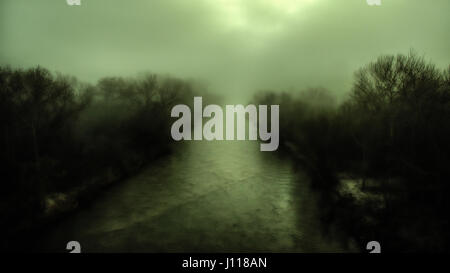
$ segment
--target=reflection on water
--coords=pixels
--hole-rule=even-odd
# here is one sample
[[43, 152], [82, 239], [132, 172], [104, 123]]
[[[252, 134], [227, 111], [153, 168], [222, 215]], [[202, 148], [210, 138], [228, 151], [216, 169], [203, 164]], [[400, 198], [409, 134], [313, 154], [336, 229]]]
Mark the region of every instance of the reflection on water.
[[120, 252], [239, 252], [291, 252], [340, 251], [344, 250], [339, 244], [323, 237], [320, 232], [315, 202], [306, 182], [294, 175], [289, 162], [278, 159], [273, 154], [259, 152], [259, 143], [246, 141], [192, 141], [182, 150], [149, 167], [137, 176], [122, 183], [107, 192], [93, 205], [54, 227], [45, 240], [45, 250], [65, 251], [65, 245], [68, 241], [75, 240], [81, 243], [83, 251]]

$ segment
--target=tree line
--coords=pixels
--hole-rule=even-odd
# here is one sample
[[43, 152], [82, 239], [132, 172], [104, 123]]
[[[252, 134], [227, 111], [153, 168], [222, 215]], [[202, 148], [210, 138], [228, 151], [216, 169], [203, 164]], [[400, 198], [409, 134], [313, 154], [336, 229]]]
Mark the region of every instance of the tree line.
[[[66, 208], [60, 206], [77, 206], [81, 198], [88, 198], [102, 187], [134, 173], [145, 164], [171, 151], [170, 124], [170, 110], [174, 104], [190, 102], [193, 95], [193, 85], [188, 81], [151, 74], [133, 78], [109, 77], [100, 79], [96, 84], [83, 84], [73, 77], [53, 73], [41, 67], [26, 69], [13, 69], [9, 67], [0, 67], [0, 175], [2, 183], [0, 212], [4, 238], [36, 225], [45, 215], [57, 212]], [[3, 242], [2, 247], [6, 247], [7, 242]]]
[[[351, 92], [344, 102], [338, 103], [329, 91], [322, 88], [310, 89], [293, 94], [268, 91], [257, 94], [254, 99], [263, 104], [268, 102], [280, 104], [280, 145], [311, 177], [311, 186], [321, 194], [322, 219], [326, 230], [334, 223], [356, 239], [363, 250], [368, 241], [379, 240], [385, 250], [400, 251], [445, 251], [449, 246], [448, 223], [450, 167], [450, 68], [442, 70], [412, 51], [408, 54], [388, 55], [380, 57], [356, 71]], [[350, 181], [355, 182], [362, 200], [355, 194], [343, 193], [342, 188]]]

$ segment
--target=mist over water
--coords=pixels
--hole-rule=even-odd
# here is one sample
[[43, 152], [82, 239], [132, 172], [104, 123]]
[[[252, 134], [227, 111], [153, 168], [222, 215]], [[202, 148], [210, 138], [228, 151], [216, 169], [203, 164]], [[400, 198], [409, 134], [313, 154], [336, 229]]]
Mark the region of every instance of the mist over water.
[[[450, 37], [448, 33], [450, 0], [382, 0], [382, 6], [369, 6], [366, 0], [153, 0], [149, 1], [81, 0], [81, 6], [68, 6], [65, 0], [1, 0], [0, 6], [0, 172], [5, 183], [2, 188], [0, 214], [5, 222], [0, 249], [21, 251], [22, 242], [32, 242], [35, 251], [66, 251], [66, 242], [75, 240], [80, 242], [84, 252], [334, 252], [365, 250], [368, 240], [381, 240], [386, 251], [445, 251], [449, 246], [448, 202], [450, 114]], [[259, 141], [174, 141], [171, 127], [176, 119], [171, 116], [171, 109], [183, 103], [194, 114], [194, 96], [203, 97], [203, 109], [210, 104], [221, 105], [226, 135], [225, 105], [279, 105], [279, 149], [275, 152], [261, 152]], [[199, 129], [192, 118], [192, 129]]]

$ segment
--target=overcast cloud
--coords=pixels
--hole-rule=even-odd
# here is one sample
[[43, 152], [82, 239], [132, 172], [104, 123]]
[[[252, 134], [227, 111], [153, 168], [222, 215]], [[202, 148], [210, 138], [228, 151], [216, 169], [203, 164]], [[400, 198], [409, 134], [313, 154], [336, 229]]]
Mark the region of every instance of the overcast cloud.
[[78, 7], [68, 6], [65, 0], [0, 0], [0, 65], [8, 64], [14, 67], [28, 67], [38, 65], [75, 76], [84, 81], [94, 82], [103, 76], [131, 76], [148, 71], [188, 78], [197, 78], [208, 82], [212, 90], [225, 94], [233, 100], [240, 102], [257, 89], [297, 89], [312, 86], [323, 86], [341, 95], [350, 89], [353, 73], [356, 69], [383, 54], [406, 53], [412, 48], [441, 67], [447, 67], [450, 62], [450, 51], [449, 22], [450, 0], [383, 0], [380, 7], [369, 7], [365, 0], [131, 0], [127, 1], [111, 0], [81, 0], [82, 5]]

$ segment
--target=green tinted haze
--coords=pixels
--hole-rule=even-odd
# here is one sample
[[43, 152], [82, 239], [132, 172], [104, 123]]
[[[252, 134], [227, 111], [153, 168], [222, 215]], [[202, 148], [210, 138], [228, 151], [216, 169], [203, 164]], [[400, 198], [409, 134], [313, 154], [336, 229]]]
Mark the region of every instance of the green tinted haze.
[[441, 67], [447, 66], [450, 62], [449, 14], [450, 10], [450, 0], [382, 0], [382, 7], [369, 7], [365, 0], [136, 0], [132, 1], [112, 0], [81, 0], [82, 5], [78, 7], [68, 6], [65, 0], [0, 0], [0, 65], [8, 64], [15, 67], [43, 66], [51, 70], [73, 75], [84, 81], [94, 82], [102, 76], [129, 76], [148, 71], [182, 77], [202, 79], [209, 83], [210, 89], [227, 95], [230, 100], [241, 102], [256, 89], [288, 89], [315, 86], [323, 86], [343, 95], [350, 87], [354, 70], [382, 54], [407, 53], [411, 47]]

